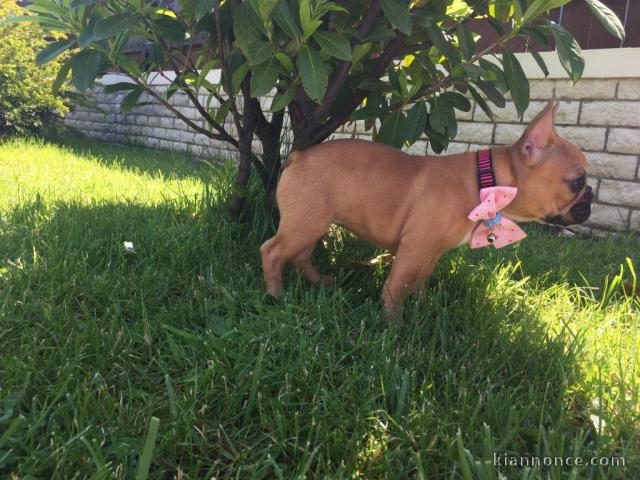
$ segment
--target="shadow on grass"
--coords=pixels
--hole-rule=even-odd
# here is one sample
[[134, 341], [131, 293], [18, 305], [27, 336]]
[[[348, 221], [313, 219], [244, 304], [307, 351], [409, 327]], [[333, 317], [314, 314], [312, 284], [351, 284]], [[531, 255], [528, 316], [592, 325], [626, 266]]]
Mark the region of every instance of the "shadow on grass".
[[[150, 416], [161, 419], [161, 433], [154, 452], [152, 474], [170, 476], [180, 470], [189, 477], [242, 475], [269, 478], [279, 473], [286, 479], [299, 475], [342, 478], [358, 472], [367, 477], [405, 477], [425, 472], [434, 477], [452, 477], [466, 458], [457, 441], [480, 463], [471, 468], [491, 470], [491, 454], [560, 455], [590, 454], [615, 448], [598, 439], [585, 415], [587, 399], [573, 389], [581, 374], [578, 359], [582, 341], [563, 327], [553, 335], [526, 298], [531, 289], [541, 290], [553, 282], [582, 277], [598, 286], [604, 277], [600, 266], [622, 261], [627, 252], [598, 247], [585, 271], [573, 261], [585, 255], [579, 239], [561, 242], [533, 229], [529, 240], [511, 251], [452, 252], [441, 261], [426, 293], [407, 303], [405, 328], [388, 327], [381, 317], [378, 297], [386, 269], [354, 268], [352, 262], [376, 253], [375, 249], [349, 238], [337, 242], [339, 253], [316, 252], [322, 270], [338, 274], [342, 289], [312, 289], [290, 272], [284, 301], [266, 300], [262, 285], [258, 246], [270, 229], [257, 215], [242, 225], [228, 221], [224, 203], [212, 198], [174, 200], [152, 207], [123, 203], [23, 205], [2, 216], [0, 290], [4, 298], [0, 319], [9, 335], [0, 336], [1, 364], [5, 391], [20, 391], [27, 376], [31, 379], [18, 410], [30, 426], [19, 440], [9, 442], [17, 460], [10, 467], [19, 475], [77, 471], [90, 476], [97, 468], [71, 439], [80, 434], [114, 472], [134, 470]], [[132, 241], [136, 253], [126, 253], [123, 241]], [[533, 277], [527, 285], [517, 281], [521, 275]], [[51, 410], [41, 424], [43, 405]], [[558, 268], [562, 258], [570, 265]]]
[[68, 149], [77, 155], [92, 160], [96, 160], [101, 164], [107, 166], [117, 166], [133, 172], [147, 174], [153, 177], [182, 179], [195, 177], [205, 180], [211, 176], [211, 170], [209, 166], [186, 153], [173, 152], [149, 149], [141, 146], [108, 144], [81, 136], [73, 136], [63, 139], [47, 139], [48, 142]]

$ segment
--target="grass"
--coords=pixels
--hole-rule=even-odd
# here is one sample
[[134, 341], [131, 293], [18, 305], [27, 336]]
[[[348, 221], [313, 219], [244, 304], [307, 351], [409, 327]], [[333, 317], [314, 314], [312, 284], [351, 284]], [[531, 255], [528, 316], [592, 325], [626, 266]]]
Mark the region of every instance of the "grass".
[[[377, 298], [388, 267], [364, 267], [353, 262], [381, 253], [339, 231], [327, 238], [328, 249], [316, 252], [320, 268], [339, 277], [338, 288], [312, 289], [293, 272], [286, 274], [287, 298], [275, 302], [264, 295], [257, 246], [273, 232], [257, 208], [241, 224], [228, 221], [225, 204], [231, 172], [226, 168], [197, 167], [179, 155], [76, 141], [58, 144], [16, 139], [0, 144], [0, 477], [16, 478], [166, 478], [523, 478], [639, 478], [640, 418], [638, 349], [639, 301], [625, 294], [620, 283], [634, 281], [632, 266], [640, 265], [638, 236], [563, 239], [529, 225], [529, 239], [509, 249], [472, 251], [462, 247], [442, 259], [427, 289], [405, 305], [405, 326], [386, 326]], [[625, 466], [494, 467], [494, 454], [563, 457], [624, 457]], [[134, 243], [135, 253], [126, 253], [123, 241]]]

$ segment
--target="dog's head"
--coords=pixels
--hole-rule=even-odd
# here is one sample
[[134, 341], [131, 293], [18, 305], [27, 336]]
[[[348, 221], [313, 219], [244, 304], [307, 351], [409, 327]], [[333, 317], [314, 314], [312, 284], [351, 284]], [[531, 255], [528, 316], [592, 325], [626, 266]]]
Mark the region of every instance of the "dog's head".
[[591, 187], [587, 185], [587, 161], [583, 153], [572, 143], [558, 136], [555, 129], [555, 117], [558, 106], [558, 102], [552, 101], [541, 111], [529, 125], [521, 137], [509, 150], [509, 159], [518, 190], [517, 196], [505, 211], [513, 219], [523, 221], [543, 221], [564, 225], [583, 223], [589, 217], [594, 196]]

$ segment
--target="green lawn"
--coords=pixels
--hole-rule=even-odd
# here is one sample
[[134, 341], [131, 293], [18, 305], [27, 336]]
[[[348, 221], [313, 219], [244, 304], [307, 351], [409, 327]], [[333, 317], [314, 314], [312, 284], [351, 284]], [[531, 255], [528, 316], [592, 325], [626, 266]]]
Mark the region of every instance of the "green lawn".
[[[441, 261], [426, 291], [406, 304], [404, 327], [387, 327], [377, 300], [387, 267], [364, 267], [356, 263], [380, 252], [338, 231], [327, 239], [328, 249], [316, 252], [321, 269], [339, 277], [337, 289], [312, 289], [292, 271], [286, 275], [287, 295], [281, 302], [264, 296], [257, 246], [273, 232], [256, 209], [244, 224], [231, 223], [226, 214], [230, 169], [196, 166], [180, 155], [77, 141], [62, 146], [35, 141], [8, 141], [0, 145], [0, 478], [134, 478], [150, 459], [149, 478], [338, 478], [640, 478], [640, 375], [638, 361], [640, 302], [625, 295], [620, 283], [634, 281], [632, 265], [640, 266], [640, 243], [637, 236], [566, 240], [529, 225], [529, 239], [507, 250], [453, 251]], [[626, 466], [534, 467], [493, 467], [494, 453], [500, 456], [603, 457], [622, 456]], [[124, 241], [133, 242], [135, 253], [125, 252]]]

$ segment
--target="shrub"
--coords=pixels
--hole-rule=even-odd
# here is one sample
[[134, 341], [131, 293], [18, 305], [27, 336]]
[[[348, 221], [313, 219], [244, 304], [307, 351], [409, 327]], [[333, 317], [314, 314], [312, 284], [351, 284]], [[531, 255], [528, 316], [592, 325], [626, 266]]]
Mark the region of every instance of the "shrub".
[[[40, 27], [35, 23], [23, 24], [0, 24], [0, 105], [0, 135], [37, 133], [52, 120], [66, 109], [63, 99], [51, 90], [62, 60], [58, 59], [44, 66], [36, 66], [36, 54], [48, 43], [48, 39]], [[0, 19], [23, 13], [22, 9], [11, 0], [0, 0]]]
[[[43, 60], [56, 58], [61, 52], [71, 52], [60, 75], [70, 74], [74, 85], [81, 93], [93, 87], [96, 78], [106, 70], [123, 74], [128, 81], [109, 85], [108, 92], [123, 91], [121, 111], [125, 113], [134, 108], [145, 91], [200, 135], [232, 145], [239, 151], [239, 166], [231, 212], [237, 218], [244, 206], [252, 169], [258, 173], [271, 211], [280, 167], [285, 111], [290, 121], [293, 149], [301, 150], [324, 141], [345, 123], [361, 120], [377, 141], [399, 147], [412, 144], [425, 134], [433, 151], [441, 152], [458, 133], [455, 109], [468, 112], [471, 108], [470, 97], [491, 117], [488, 101], [501, 108], [505, 106], [505, 95], [509, 92], [520, 117], [529, 105], [529, 83], [517, 58], [511, 51], [511, 41], [524, 42], [544, 72], [548, 70], [537, 50], [554, 43], [561, 63], [575, 83], [582, 75], [584, 64], [580, 47], [570, 33], [544, 15], [571, 0], [231, 0], [126, 1], [80, 0], [58, 3], [47, 0], [36, 0], [28, 8], [39, 15], [26, 18], [37, 21], [46, 31], [64, 31], [67, 39], [49, 43], [39, 54]], [[586, 0], [596, 16], [620, 41], [625, 37], [621, 21], [599, 0]], [[199, 120], [191, 119], [171, 106], [168, 98], [180, 89], [198, 111]], [[151, 89], [152, 72], [169, 69], [174, 77], [163, 95]], [[124, 47], [131, 41], [144, 39], [144, 56], [132, 57]], [[480, 24], [494, 31], [481, 45], [476, 43]], [[270, 103], [258, 100], [274, 90], [278, 93]], [[216, 68], [221, 74], [207, 75]], [[260, 143], [260, 153], [252, 147]]]

